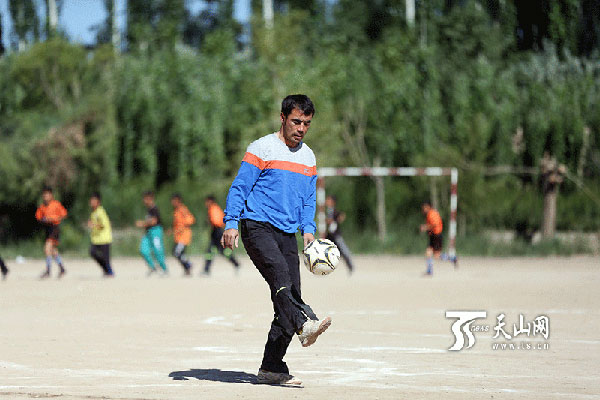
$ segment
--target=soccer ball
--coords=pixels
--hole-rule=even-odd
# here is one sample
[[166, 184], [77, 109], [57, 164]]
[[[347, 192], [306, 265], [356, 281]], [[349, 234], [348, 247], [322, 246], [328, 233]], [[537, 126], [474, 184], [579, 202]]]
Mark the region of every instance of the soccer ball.
[[304, 262], [307, 269], [315, 275], [327, 275], [334, 271], [339, 261], [340, 255], [339, 249], [337, 247], [333, 242], [327, 239], [315, 239], [303, 250]]

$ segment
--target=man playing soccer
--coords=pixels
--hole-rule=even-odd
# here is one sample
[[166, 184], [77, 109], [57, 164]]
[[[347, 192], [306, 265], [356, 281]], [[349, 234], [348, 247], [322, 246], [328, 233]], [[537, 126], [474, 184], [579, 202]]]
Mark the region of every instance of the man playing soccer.
[[54, 199], [52, 188], [48, 187], [44, 187], [42, 194], [43, 203], [38, 208], [35, 215], [36, 219], [45, 227], [46, 235], [44, 250], [46, 257], [46, 271], [40, 276], [43, 279], [50, 277], [50, 272], [53, 257], [60, 269], [58, 278], [61, 278], [66, 272], [61, 258], [58, 251], [58, 247], [60, 234], [60, 230], [59, 226], [61, 222], [67, 215], [67, 211], [60, 202]]
[[0, 258], [0, 271], [2, 278], [2, 280], [6, 279], [7, 274], [8, 276], [9, 271], [5, 263], [1, 256]]
[[99, 264], [103, 271], [104, 277], [113, 277], [114, 275], [110, 262], [110, 246], [112, 242], [112, 232], [109, 218], [105, 210], [101, 204], [101, 196], [98, 192], [94, 192], [90, 198], [90, 205], [92, 212], [88, 221], [88, 226], [91, 230], [90, 233], [91, 239], [90, 256]]
[[184, 269], [184, 274], [190, 277], [192, 265], [191, 264], [185, 255], [185, 249], [190, 244], [192, 236], [192, 231], [190, 227], [195, 223], [195, 218], [184, 204], [183, 205], [181, 194], [176, 193], [171, 196], [171, 203], [173, 207], [173, 226], [172, 228], [175, 242], [173, 252], [174, 257], [178, 259]]
[[160, 214], [155, 202], [155, 196], [153, 191], [146, 191], [143, 195], [143, 201], [147, 210], [147, 214], [145, 220], [140, 220], [136, 221], [136, 226], [140, 228], [144, 228], [146, 232], [141, 241], [140, 246], [140, 252], [149, 267], [148, 276], [156, 272], [154, 257], [158, 262], [164, 275], [168, 274], [165, 259], [163, 237], [163, 229], [161, 223]]
[[456, 268], [457, 264], [457, 256], [449, 256], [445, 253], [441, 253], [443, 243], [442, 238], [443, 225], [441, 217], [438, 211], [431, 207], [431, 205], [427, 202], [422, 203], [422, 210], [427, 222], [420, 227], [421, 232], [427, 232], [429, 237], [429, 243], [426, 252], [427, 269], [425, 273], [426, 276], [431, 276], [433, 273], [433, 258], [451, 261]]
[[351, 254], [349, 249], [340, 233], [339, 224], [343, 222], [346, 218], [345, 213], [340, 213], [336, 208], [336, 199], [334, 196], [328, 195], [325, 202], [326, 210], [327, 238], [333, 242], [338, 248], [347, 265], [350, 275], [354, 270], [351, 258]]
[[232, 249], [238, 245], [238, 220], [241, 227], [241, 237], [249, 256], [269, 286], [274, 309], [274, 315], [258, 375], [258, 383], [300, 385], [300, 381], [290, 375], [283, 358], [294, 335], [297, 334], [303, 347], [311, 346], [332, 322], [330, 316], [320, 321], [310, 307], [301, 299], [299, 260], [295, 233], [299, 228], [303, 236], [305, 248], [313, 240], [316, 227], [314, 220], [316, 205], [316, 161], [312, 150], [302, 141], [308, 130], [315, 111], [312, 101], [306, 95], [290, 95], [283, 100], [280, 114], [281, 126], [279, 131], [261, 138], [250, 144], [228, 194], [224, 220], [226, 225], [221, 242], [223, 246]]
[[239, 263], [234, 256], [232, 249], [224, 249], [220, 242], [223, 235], [225, 225], [223, 221], [224, 213], [220, 206], [217, 204], [214, 196], [210, 195], [205, 198], [205, 204], [208, 214], [208, 220], [211, 226], [211, 231], [209, 244], [206, 255], [206, 259], [203, 273], [206, 275], [210, 275], [210, 268], [214, 257], [217, 251], [222, 255], [226, 256], [234, 266], [237, 272], [239, 269]]

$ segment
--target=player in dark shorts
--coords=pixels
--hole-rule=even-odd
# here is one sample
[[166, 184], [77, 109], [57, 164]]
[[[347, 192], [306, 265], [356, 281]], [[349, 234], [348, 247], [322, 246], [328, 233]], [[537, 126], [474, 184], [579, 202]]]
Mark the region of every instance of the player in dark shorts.
[[422, 211], [426, 219], [426, 223], [420, 226], [421, 232], [427, 232], [429, 237], [428, 246], [426, 250], [426, 256], [427, 268], [425, 274], [427, 276], [432, 276], [433, 272], [433, 258], [450, 261], [457, 267], [457, 256], [450, 256], [445, 253], [442, 253], [443, 243], [442, 235], [443, 227], [443, 223], [439, 212], [433, 208], [431, 206], [427, 201], [422, 204]]
[[325, 202], [326, 210], [327, 239], [331, 240], [338, 248], [342, 257], [345, 261], [351, 275], [354, 269], [351, 257], [351, 253], [342, 236], [339, 226], [345, 219], [345, 214], [339, 212], [336, 208], [336, 199], [334, 196], [328, 195]]
[[316, 161], [313, 151], [302, 141], [308, 130], [316, 109], [306, 95], [290, 95], [283, 100], [280, 117], [281, 125], [279, 131], [260, 138], [249, 145], [242, 161], [241, 166], [228, 194], [224, 220], [226, 227], [221, 242], [223, 246], [232, 249], [238, 245], [238, 222], [245, 248], [252, 261], [269, 286], [274, 313], [264, 352], [262, 363], [258, 373], [258, 383], [271, 384], [300, 385], [300, 381], [291, 375], [283, 359], [293, 336], [297, 335], [303, 347], [311, 346], [331, 324], [331, 317], [319, 320], [309, 305], [304, 302], [301, 296], [299, 262], [296, 232], [300, 229], [305, 247], [314, 240], [316, 225], [314, 221], [316, 206]]
[[171, 204], [173, 207], [173, 225], [171, 230], [174, 238], [174, 245], [172, 253], [175, 258], [179, 261], [183, 268], [185, 276], [191, 276], [192, 265], [184, 252], [191, 242], [192, 238], [192, 231], [191, 227], [195, 222], [195, 218], [183, 202], [182, 196], [178, 193], [174, 193], [171, 197]]
[[8, 275], [9, 271], [2, 257], [0, 257], [0, 271], [3, 280], [7, 278], [5, 277]]
[[61, 258], [59, 254], [58, 247], [60, 236], [60, 223], [67, 215], [67, 211], [60, 202], [54, 199], [52, 187], [45, 187], [42, 192], [43, 203], [39, 207], [36, 212], [35, 216], [38, 221], [43, 224], [46, 232], [44, 250], [46, 257], [46, 270], [41, 276], [42, 279], [49, 278], [52, 261], [54, 259], [60, 269], [58, 277], [61, 278], [66, 272]]
[[148, 276], [156, 272], [154, 258], [158, 262], [165, 276], [168, 272], [165, 260], [163, 230], [161, 223], [160, 213], [155, 203], [155, 196], [153, 191], [148, 191], [143, 194], [143, 201], [147, 211], [146, 219], [142, 220], [136, 221], [136, 226], [140, 228], [144, 228], [146, 232], [141, 241], [140, 246], [140, 252], [149, 267]]
[[92, 212], [88, 221], [88, 226], [90, 229], [90, 237], [91, 241], [90, 252], [91, 257], [99, 264], [103, 271], [103, 277], [114, 277], [114, 273], [110, 261], [110, 249], [112, 241], [112, 229], [109, 217], [102, 205], [102, 200], [99, 192], [94, 192], [90, 198], [90, 206]]
[[429, 240], [428, 247], [432, 248], [432, 249], [435, 255], [435, 253], [440, 253], [442, 249], [443, 245], [443, 241], [442, 236], [441, 234], [435, 234], [431, 233], [427, 236], [429, 236]]
[[209, 275], [211, 266], [214, 258], [217, 252], [226, 257], [227, 257], [234, 267], [237, 273], [239, 270], [239, 263], [235, 257], [231, 249], [224, 249], [220, 242], [224, 231], [225, 224], [223, 221], [224, 213], [220, 206], [217, 204], [214, 196], [210, 195], [205, 198], [205, 205], [207, 209], [208, 219], [211, 226], [210, 240], [209, 243], [205, 258], [204, 275]]

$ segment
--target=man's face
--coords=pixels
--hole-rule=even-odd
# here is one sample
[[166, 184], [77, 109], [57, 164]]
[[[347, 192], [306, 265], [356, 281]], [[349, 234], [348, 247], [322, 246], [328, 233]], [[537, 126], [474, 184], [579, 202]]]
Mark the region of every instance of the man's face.
[[94, 211], [99, 205], [99, 199], [96, 197], [91, 197], [90, 200], [90, 206]]
[[285, 142], [288, 147], [294, 148], [301, 142], [308, 131], [313, 115], [306, 115], [300, 110], [295, 107], [287, 117], [282, 114], [280, 115], [283, 129], [283, 135]]
[[425, 213], [425, 215], [430, 211], [431, 207], [427, 204], [423, 204], [422, 207], [422, 211], [424, 215]]
[[146, 207], [149, 208], [153, 206], [154, 204], [154, 198], [151, 196], [144, 196], [143, 199], [143, 201]]
[[173, 198], [171, 199], [171, 203], [173, 207], [173, 208], [177, 208], [179, 206], [180, 202], [181, 201], [177, 198]]
[[46, 191], [45, 190], [42, 194], [42, 198], [44, 203], [47, 204], [51, 201], [53, 200], [53, 196], [52, 192]]

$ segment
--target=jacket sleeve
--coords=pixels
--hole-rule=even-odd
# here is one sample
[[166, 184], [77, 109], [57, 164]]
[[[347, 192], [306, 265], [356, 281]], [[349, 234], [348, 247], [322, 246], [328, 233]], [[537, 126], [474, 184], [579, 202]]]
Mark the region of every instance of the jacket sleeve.
[[[103, 229], [104, 229], [104, 222], [102, 212], [101, 210], [96, 210], [96, 211], [92, 213], [90, 218], [92, 221], [96, 226], [93, 227], [93, 231], [99, 231]], [[98, 227], [98, 225], [102, 225], [102, 228]]]
[[243, 210], [247, 198], [258, 178], [261, 172], [260, 163], [255, 161], [258, 157], [253, 154], [247, 152], [236, 177], [233, 182], [229, 191], [226, 202], [225, 214], [223, 221], [225, 224], [225, 229], [237, 229], [240, 216]]
[[193, 214], [188, 210], [186, 216], [186, 220], [185, 222], [187, 226], [190, 226], [194, 224], [195, 222], [195, 218]]
[[36, 210], [35, 217], [38, 221], [40, 221], [42, 220], [44, 216], [43, 215], [42, 207], [41, 206]]
[[316, 232], [316, 225], [314, 220], [316, 209], [316, 189], [317, 175], [314, 175], [311, 179], [309, 189], [303, 204], [301, 221], [300, 228], [302, 234], [307, 233], [311, 233], [314, 235]]
[[60, 206], [59, 210], [60, 214], [59, 221], [67, 217], [68, 213], [64, 206], [61, 203]]

